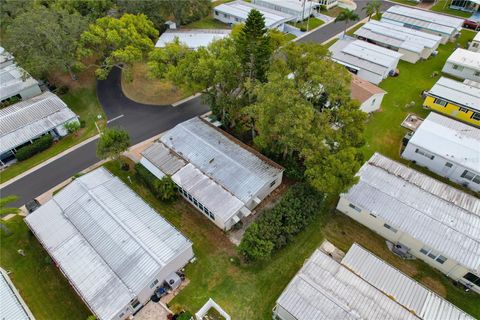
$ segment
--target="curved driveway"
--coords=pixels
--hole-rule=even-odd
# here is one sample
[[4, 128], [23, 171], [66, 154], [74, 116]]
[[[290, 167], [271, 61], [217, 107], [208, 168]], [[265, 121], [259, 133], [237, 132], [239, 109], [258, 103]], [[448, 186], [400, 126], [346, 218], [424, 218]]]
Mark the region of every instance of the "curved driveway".
[[[121, 87], [121, 73], [120, 69], [113, 69], [107, 80], [97, 82], [97, 94], [99, 102], [103, 107], [108, 120], [110, 121], [109, 126], [117, 126], [126, 129], [129, 133], [132, 144], [136, 144], [171, 128], [177, 124], [194, 116], [207, 112], [209, 108], [201, 103], [200, 98], [196, 98], [176, 107], [169, 106], [154, 106], [137, 103], [124, 96]], [[99, 161], [95, 154], [96, 141], [92, 141], [9, 185], [0, 190], [0, 196], [16, 195], [20, 198], [12, 205], [19, 206], [47, 191], [70, 177]]]

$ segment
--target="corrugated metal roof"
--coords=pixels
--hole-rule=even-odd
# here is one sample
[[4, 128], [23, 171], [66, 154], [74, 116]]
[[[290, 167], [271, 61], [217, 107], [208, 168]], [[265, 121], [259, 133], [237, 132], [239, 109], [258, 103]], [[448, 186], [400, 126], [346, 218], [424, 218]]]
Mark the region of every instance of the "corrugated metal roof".
[[4, 270], [0, 268], [0, 319], [5, 320], [33, 320], [35, 319], [19, 294], [8, 277], [8, 276]]
[[297, 320], [338, 319], [418, 319], [416, 316], [363, 279], [321, 251], [317, 249], [289, 284], [278, 299], [277, 304], [283, 307]]
[[163, 144], [162, 142], [157, 141], [144, 151], [142, 152], [142, 156], [148, 160], [165, 174], [172, 175], [186, 165], [186, 162]]
[[453, 102], [453, 103], [468, 107], [472, 109], [480, 111], [480, 88], [464, 83], [444, 77], [441, 77], [429, 91], [428, 93], [434, 96]]
[[272, 5], [276, 7], [283, 8], [295, 11], [299, 14], [301, 14], [305, 11], [307, 13], [314, 8], [318, 7], [321, 5], [317, 2], [316, 2], [309, 0], [304, 1], [292, 0], [260, 0], [256, 1], [254, 0], [253, 2], [258, 5], [261, 6], [267, 6], [262, 3], [264, 3]]
[[228, 14], [239, 18], [243, 21], [246, 20], [251, 10], [255, 9], [260, 12], [263, 16], [265, 20], [265, 24], [267, 27], [271, 27], [281, 23], [289, 21], [294, 19], [294, 16], [285, 13], [242, 1], [232, 1], [234, 2], [225, 3], [218, 6], [214, 7], [214, 10], [220, 12]]
[[221, 217], [223, 221], [227, 221], [244, 206], [243, 202], [216, 183], [210, 178], [197, 169], [192, 164], [188, 164], [172, 176], [172, 180], [194, 197], [198, 201], [217, 216]]
[[[0, 100], [3, 100], [20, 93], [24, 89], [34, 86], [38, 86], [38, 82], [29, 75], [25, 70], [14, 63], [4, 67], [0, 71]], [[4, 62], [13, 59], [13, 57], [6, 55], [2, 55], [0, 58], [1, 62]]]
[[404, 6], [395, 5], [389, 8], [386, 12], [382, 14], [382, 21], [387, 22], [393, 21], [399, 23], [406, 24], [450, 35], [452, 35], [461, 30], [463, 25], [463, 19], [454, 18], [452, 17], [423, 10], [416, 9]]
[[478, 71], [480, 71], [480, 52], [475, 52], [461, 48], [457, 48], [449, 57], [446, 62], [458, 65]]
[[415, 52], [420, 53], [426, 48], [435, 48], [441, 43], [441, 37], [424, 32], [383, 22], [372, 20], [364, 25], [354, 33], [354, 34], [386, 45], [390, 45], [395, 47], [404, 49]]
[[49, 91], [45, 93], [2, 109], [0, 109], [0, 154], [25, 143], [67, 122], [77, 118], [77, 117], [59, 97]]
[[460, 320], [473, 320], [474, 318], [446, 300], [396, 269], [391, 266], [362, 247], [354, 243], [343, 259], [341, 263], [370, 284], [403, 306], [422, 319], [428, 319], [435, 320], [439, 319]]
[[467, 194], [376, 153], [365, 163], [357, 174], [360, 178], [359, 182], [355, 185], [343, 196], [352, 203], [380, 217], [390, 225], [408, 234], [447, 257], [455, 260], [471, 270], [480, 271], [480, 200]]
[[262, 155], [249, 148], [234, 138], [224, 133], [198, 117], [196, 117], [179, 124], [162, 136], [161, 141], [177, 154], [192, 164], [204, 174], [217, 183], [244, 203], [249, 202], [252, 198], [263, 187], [271, 183], [284, 169]]
[[480, 129], [474, 127], [452, 119], [433, 112], [432, 111], [417, 129], [409, 142], [423, 149], [445, 158], [452, 162], [459, 164], [475, 172], [480, 173]]
[[25, 220], [45, 248], [60, 267], [93, 311], [102, 319], [110, 319], [129, 303], [171, 260], [191, 246], [191, 242], [152, 209], [137, 195], [117, 178], [102, 167], [75, 180], [63, 189], [44, 205], [28, 216]]
[[222, 39], [229, 36], [231, 30], [225, 29], [183, 29], [179, 30], [168, 30], [162, 33], [155, 46], [160, 48], [165, 47], [167, 43], [173, 42], [177, 38], [180, 43], [184, 43], [186, 45], [191, 49], [196, 49], [200, 47], [206, 47], [212, 42], [216, 40]]

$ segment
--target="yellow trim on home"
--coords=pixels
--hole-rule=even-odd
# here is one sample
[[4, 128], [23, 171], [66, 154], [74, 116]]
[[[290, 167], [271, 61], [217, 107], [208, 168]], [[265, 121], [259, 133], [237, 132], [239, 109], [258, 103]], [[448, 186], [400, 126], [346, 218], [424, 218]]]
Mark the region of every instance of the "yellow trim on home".
[[[434, 103], [436, 98], [431, 96], [427, 96], [424, 102], [424, 106], [428, 108], [433, 110], [451, 117], [473, 125], [480, 127], [480, 120], [476, 120], [471, 118], [474, 112], [473, 110], [447, 101], [447, 104], [444, 106]], [[460, 108], [467, 109], [467, 111], [460, 111]], [[441, 99], [445, 101], [447, 100]]]

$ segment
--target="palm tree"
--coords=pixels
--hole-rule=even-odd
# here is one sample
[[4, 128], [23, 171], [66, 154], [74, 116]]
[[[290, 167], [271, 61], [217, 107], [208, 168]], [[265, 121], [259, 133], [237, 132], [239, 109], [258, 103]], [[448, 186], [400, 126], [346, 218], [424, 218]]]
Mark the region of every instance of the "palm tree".
[[355, 21], [359, 20], [359, 16], [358, 15], [355, 11], [347, 9], [344, 9], [343, 11], [339, 13], [339, 15], [335, 18], [335, 22], [342, 21], [346, 22], [345, 23], [344, 33], [343, 36], [345, 37], [348, 24], [351, 21]]
[[18, 208], [8, 207], [5, 206], [9, 204], [10, 203], [15, 201], [19, 198], [16, 196], [6, 196], [8, 197], [0, 198], [0, 216], [2, 216], [10, 214], [14, 214], [18, 213]]
[[377, 0], [371, 0], [366, 6], [362, 8], [362, 11], [365, 11], [368, 17], [368, 21], [370, 21], [371, 17], [371, 16], [375, 14], [376, 17], [379, 17], [380, 15], [381, 2]]

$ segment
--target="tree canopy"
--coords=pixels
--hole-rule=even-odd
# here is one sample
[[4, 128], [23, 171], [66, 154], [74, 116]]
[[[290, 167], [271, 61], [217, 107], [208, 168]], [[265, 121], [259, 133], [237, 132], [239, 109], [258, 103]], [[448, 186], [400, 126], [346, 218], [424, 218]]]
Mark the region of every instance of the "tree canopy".
[[143, 14], [134, 15], [132, 14], [124, 14], [121, 18], [105, 17], [96, 20], [81, 36], [79, 43], [78, 54], [79, 58], [95, 56], [98, 62], [96, 74], [99, 79], [105, 79], [113, 67], [120, 67], [128, 72], [128, 68], [132, 63], [146, 59], [149, 52], [154, 48], [154, 42], [158, 37], [158, 32], [154, 27], [152, 22]]
[[117, 128], [106, 128], [98, 140], [96, 152], [97, 156], [101, 159], [106, 159], [111, 158], [117, 160], [123, 152], [127, 151], [130, 146], [130, 138], [128, 134], [125, 130]]

